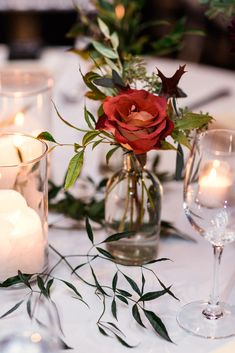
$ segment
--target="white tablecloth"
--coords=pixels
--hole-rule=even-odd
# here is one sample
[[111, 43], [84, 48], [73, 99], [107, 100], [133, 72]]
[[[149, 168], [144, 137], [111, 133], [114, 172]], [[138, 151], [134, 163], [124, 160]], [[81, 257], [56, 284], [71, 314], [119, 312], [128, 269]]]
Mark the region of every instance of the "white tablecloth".
[[[188, 223], [182, 209], [182, 183], [173, 182], [165, 185], [163, 207], [163, 219], [174, 221], [175, 225], [195, 238], [197, 243], [174, 239], [161, 240], [159, 251], [159, 257], [166, 257], [173, 260], [153, 265], [155, 271], [166, 285], [173, 284], [172, 290], [180, 300], [180, 302], [166, 295], [153, 302], [148, 302], [147, 308], [157, 313], [162, 319], [166, 325], [170, 335], [175, 344], [171, 344], [159, 338], [151, 328], [146, 329], [140, 328], [132, 318], [130, 309], [123, 304], [118, 307], [119, 326], [126, 334], [128, 343], [138, 345], [133, 351], [137, 353], [209, 353], [234, 340], [208, 340], [192, 336], [181, 329], [176, 322], [176, 316], [182, 305], [193, 300], [208, 298], [212, 274], [212, 252], [210, 244], [196, 234]], [[94, 289], [85, 286], [78, 280], [70, 275], [68, 270], [61, 266], [57, 271], [56, 275], [68, 279], [73, 282], [90, 305], [90, 309], [78, 301], [72, 298], [65, 287], [59, 286], [52, 295], [60, 311], [66, 342], [74, 348], [74, 353], [94, 352], [99, 353], [118, 352], [123, 353], [128, 350], [111, 338], [105, 338], [97, 331], [96, 322], [101, 313], [102, 307], [100, 300], [94, 295]], [[25, 66], [36, 65], [45, 67], [53, 74], [55, 81], [54, 100], [62, 115], [81, 127], [84, 126], [83, 111], [84, 93], [79, 72], [79, 63], [85, 72], [88, 65], [75, 56], [59, 49], [55, 50], [47, 49], [38, 63], [16, 63]], [[184, 75], [180, 85], [188, 95], [181, 105], [188, 105], [201, 98], [222, 88], [228, 88], [231, 92], [230, 96], [214, 102], [203, 107], [203, 111], [207, 111], [218, 116], [219, 124], [235, 128], [235, 73], [188, 63], [187, 68], [188, 73]], [[87, 237], [84, 230], [62, 230], [52, 229], [49, 233], [49, 241], [64, 254], [86, 254], [89, 244]], [[235, 244], [226, 246], [222, 262], [222, 272], [220, 288], [222, 299], [235, 305], [235, 290], [234, 286], [235, 274], [234, 260]], [[52, 123], [54, 135], [60, 142], [79, 142], [79, 133], [68, 128], [59, 121], [54, 111]], [[53, 169], [52, 173], [54, 180], [61, 181], [71, 154], [66, 148], [57, 151], [53, 157]], [[180, 63], [169, 60], [157, 59], [149, 61], [149, 68], [156, 66], [169, 76], [174, 72]], [[107, 262], [95, 267], [99, 278], [102, 283], [110, 283], [116, 269]], [[87, 156], [84, 174], [88, 174], [97, 179], [97, 166], [101, 155], [98, 151]], [[163, 160], [163, 169], [172, 165], [173, 153], [164, 151]], [[161, 289], [148, 273], [147, 278], [147, 289], [151, 291]], [[130, 267], [125, 270], [138, 280], [140, 276], [139, 269]], [[76, 91], [80, 96], [79, 100], [72, 103], [68, 102]], [[4, 53], [0, 51], [1, 66], [7, 65]], [[92, 281], [91, 275], [88, 270], [84, 268], [83, 273], [87, 280]], [[97, 231], [96, 235], [99, 240], [104, 236], [103, 231]], [[87, 106], [94, 110], [94, 103], [87, 102]], [[104, 317], [107, 321], [113, 319], [109, 313]], [[57, 260], [53, 254], [51, 264]], [[5, 301], [3, 305], [3, 310], [9, 303]]]

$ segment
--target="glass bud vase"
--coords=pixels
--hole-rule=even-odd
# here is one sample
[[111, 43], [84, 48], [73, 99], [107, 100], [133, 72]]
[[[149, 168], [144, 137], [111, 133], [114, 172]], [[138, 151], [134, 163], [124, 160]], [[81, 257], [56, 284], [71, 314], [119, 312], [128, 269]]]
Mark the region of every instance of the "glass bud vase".
[[161, 213], [162, 187], [157, 177], [145, 168], [146, 155], [139, 155], [137, 156], [132, 153], [124, 154], [123, 169], [115, 173], [109, 180], [107, 184], [105, 203], [105, 222], [106, 230], [109, 235], [116, 233], [132, 232], [124, 238], [106, 244], [108, 250], [114, 257], [117, 263], [129, 265], [140, 265], [156, 258], [159, 240]]

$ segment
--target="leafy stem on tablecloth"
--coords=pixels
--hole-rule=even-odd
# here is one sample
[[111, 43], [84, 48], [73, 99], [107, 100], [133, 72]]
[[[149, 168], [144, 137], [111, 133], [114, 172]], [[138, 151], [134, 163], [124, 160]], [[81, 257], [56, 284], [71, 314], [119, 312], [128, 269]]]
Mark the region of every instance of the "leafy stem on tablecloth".
[[[114, 234], [108, 237], [103, 241], [96, 243], [93, 232], [88, 218], [86, 218], [86, 229], [87, 235], [92, 245], [86, 254], [78, 254], [64, 255], [57, 249], [53, 245], [49, 245], [50, 250], [59, 257], [55, 264], [46, 272], [34, 274], [23, 274], [20, 270], [17, 276], [11, 277], [0, 283], [0, 287], [4, 288], [8, 288], [16, 285], [23, 284], [29, 291], [22, 299], [0, 316], [0, 319], [7, 317], [25, 304], [28, 317], [43, 327], [48, 326], [48, 323], [43, 322], [38, 318], [36, 308], [43, 301], [40, 299], [46, 300], [52, 310], [56, 319], [56, 325], [63, 338], [63, 331], [59, 313], [56, 304], [52, 298], [52, 291], [59, 282], [64, 285], [73, 293], [73, 297], [78, 300], [89, 308], [89, 305], [80, 293], [77, 287], [66, 278], [58, 278], [55, 273], [56, 269], [63, 264], [71, 271], [71, 275], [76, 277], [79, 281], [80, 285], [84, 284], [94, 289], [94, 293], [102, 302], [101, 311], [96, 323], [99, 331], [103, 336], [113, 337], [124, 346], [130, 348], [136, 347], [133, 345], [129, 344], [124, 333], [118, 326], [118, 320], [119, 304], [131, 305], [131, 311], [133, 319], [142, 327], [146, 329], [147, 325], [144, 321], [148, 322], [158, 335], [167, 341], [172, 342], [170, 337], [164, 324], [160, 317], [153, 312], [146, 309], [146, 303], [159, 298], [166, 294], [178, 300], [171, 290], [171, 286], [166, 286], [148, 265], [169, 260], [168, 258], [157, 259], [138, 267], [141, 273], [141, 279], [139, 283], [124, 271], [123, 267], [114, 262], [113, 256], [101, 246], [111, 241], [116, 241], [127, 235], [127, 232]], [[97, 260], [102, 261], [108, 261], [114, 264], [114, 273], [110, 284], [102, 284], [96, 271], [98, 267]], [[146, 286], [146, 281], [145, 272], [152, 272], [161, 288], [162, 289], [149, 292], [145, 290]], [[81, 269], [86, 266], [90, 269], [90, 280], [86, 278], [81, 274]], [[70, 349], [61, 337], [57, 337], [63, 349]], [[114, 321], [104, 320], [109, 311], [113, 317]], [[80, 259], [79, 263], [71, 265], [70, 258], [76, 259]], [[122, 287], [120, 283], [120, 279], [124, 279], [128, 289]], [[51, 316], [48, 312], [48, 319], [51, 320]]]

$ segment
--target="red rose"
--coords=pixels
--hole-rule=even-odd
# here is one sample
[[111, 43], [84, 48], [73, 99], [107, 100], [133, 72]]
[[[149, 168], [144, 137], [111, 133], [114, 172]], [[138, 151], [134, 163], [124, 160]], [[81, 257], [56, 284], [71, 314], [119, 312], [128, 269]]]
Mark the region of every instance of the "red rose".
[[104, 100], [103, 105], [104, 114], [99, 118], [96, 127], [99, 130], [103, 130], [110, 131], [118, 142], [125, 148], [132, 151], [136, 154], [140, 154], [145, 153], [153, 149], [159, 149], [161, 141], [163, 141], [166, 136], [170, 135], [174, 127], [173, 123], [167, 115], [166, 109], [167, 107], [167, 102], [165, 98], [154, 95], [144, 90], [127, 90], [114, 97], [108, 97]]

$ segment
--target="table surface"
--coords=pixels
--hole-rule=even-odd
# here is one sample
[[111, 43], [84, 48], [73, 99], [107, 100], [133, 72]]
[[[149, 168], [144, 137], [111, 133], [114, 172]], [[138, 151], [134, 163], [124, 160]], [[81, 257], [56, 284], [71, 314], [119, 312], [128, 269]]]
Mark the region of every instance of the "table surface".
[[[140, 328], [132, 318], [130, 309], [122, 305], [118, 306], [119, 326], [126, 334], [128, 343], [138, 346], [133, 351], [137, 353], [147, 352], [172, 353], [205, 353], [214, 352], [225, 345], [235, 342], [234, 339], [208, 340], [192, 336], [181, 329], [176, 322], [176, 314], [184, 304], [193, 300], [207, 299], [210, 289], [212, 273], [212, 250], [210, 244], [196, 234], [189, 225], [182, 209], [182, 183], [172, 182], [164, 185], [163, 212], [162, 218], [173, 222], [180, 229], [192, 236], [197, 242], [192, 242], [176, 239], [161, 239], [158, 256], [170, 258], [172, 262], [168, 261], [152, 265], [152, 267], [162, 281], [167, 285], [173, 285], [172, 290], [180, 301], [166, 295], [154, 301], [147, 304], [146, 308], [155, 312], [161, 317], [165, 324], [171, 337], [175, 344], [168, 343], [157, 336], [151, 328], [146, 329]], [[127, 352], [126, 348], [113, 339], [104, 337], [97, 331], [96, 322], [102, 310], [101, 302], [94, 293], [94, 289], [83, 285], [80, 281], [70, 275], [68, 270], [64, 266], [60, 266], [55, 275], [73, 282], [89, 304], [90, 309], [80, 302], [72, 298], [65, 287], [59, 285], [52, 295], [59, 309], [67, 343], [74, 348], [74, 353], [97, 352]], [[85, 72], [87, 68], [87, 63], [59, 48], [45, 50], [40, 61], [10, 64], [15, 66], [38, 67], [43, 67], [50, 71], [55, 80], [54, 93], [54, 101], [62, 114], [81, 127], [84, 126], [83, 111], [84, 100], [83, 96], [85, 89], [81, 82], [79, 67]], [[199, 108], [217, 117], [217, 126], [235, 128], [235, 73], [224, 70], [187, 63], [187, 73], [182, 77], [181, 87], [188, 94], [188, 98], [178, 102], [183, 106], [192, 104], [221, 89], [228, 89], [230, 93], [228, 97], [218, 99]], [[49, 229], [49, 242], [64, 254], [86, 254], [89, 247], [89, 241], [83, 229], [77, 230], [67, 230]], [[220, 284], [221, 298], [235, 305], [235, 290], [234, 286], [235, 276], [234, 258], [235, 244], [226, 246], [223, 257], [221, 269], [222, 274]], [[53, 111], [52, 118], [52, 130], [57, 140], [65, 142], [79, 142], [79, 133], [73, 131], [62, 124]], [[53, 156], [52, 178], [57, 182], [61, 182], [72, 151], [62, 149]], [[178, 68], [179, 62], [156, 58], [147, 61], [149, 70], [157, 67], [169, 77]], [[97, 151], [93, 154], [88, 153], [83, 176], [90, 175], [98, 180], [97, 168], [102, 156], [103, 151]], [[106, 261], [101, 263], [97, 262], [96, 267], [97, 275], [102, 283], [110, 283], [115, 271], [115, 267]], [[174, 154], [170, 152], [163, 153], [162, 168], [172, 169]], [[151, 274], [146, 274], [146, 289], [151, 291], [160, 289]], [[140, 277], [140, 269], [129, 267], [124, 270], [138, 281]], [[3, 46], [0, 50], [0, 62], [1, 68], [9, 64], [6, 60], [6, 50]], [[104, 238], [104, 232], [96, 229], [95, 234], [98, 240]], [[82, 273], [88, 281], [92, 281], [91, 275], [87, 268]], [[87, 106], [95, 112], [95, 104], [88, 101]], [[104, 320], [114, 321], [108, 311]], [[58, 259], [52, 254], [50, 266]], [[228, 348], [228, 352], [234, 352], [235, 348]], [[9, 302], [5, 300], [3, 307], [7, 306]], [[75, 93], [80, 98], [75, 100]]]

